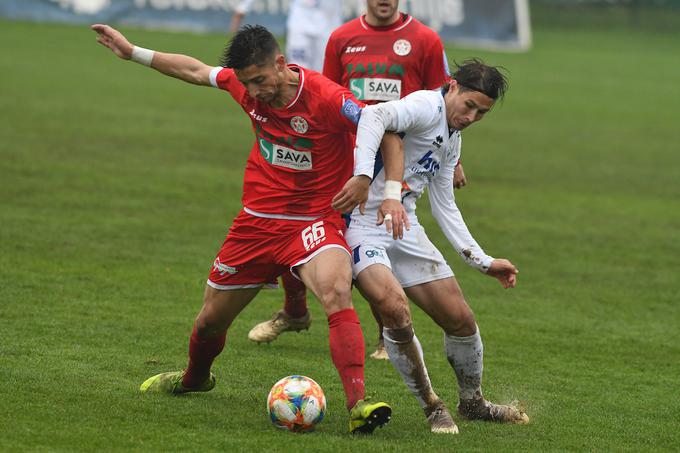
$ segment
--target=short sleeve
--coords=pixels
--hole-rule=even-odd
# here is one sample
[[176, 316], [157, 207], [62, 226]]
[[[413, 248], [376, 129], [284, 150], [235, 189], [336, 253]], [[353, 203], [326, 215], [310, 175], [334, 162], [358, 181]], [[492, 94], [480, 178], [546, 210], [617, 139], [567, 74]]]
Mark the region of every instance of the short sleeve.
[[449, 71], [447, 57], [440, 38], [435, 33], [434, 36], [430, 41], [430, 45], [422, 61], [423, 89], [435, 89], [441, 87], [447, 80], [449, 76]]
[[323, 75], [338, 84], [342, 84], [342, 65], [340, 55], [337, 49], [337, 38], [335, 38], [335, 34], [332, 34], [326, 46], [323, 69]]
[[216, 67], [211, 70], [210, 77], [210, 81], [211, 85], [222, 90], [228, 91], [234, 99], [241, 105], [246, 93], [246, 89], [238, 80], [235, 75], [233, 69], [220, 67]]
[[345, 132], [356, 133], [357, 125], [361, 115], [361, 110], [366, 104], [356, 99], [354, 95], [348, 90], [334, 83], [329, 85], [329, 89], [332, 85], [333, 90], [328, 90], [332, 93], [327, 97], [328, 101], [325, 109], [326, 113], [327, 125], [331, 131], [340, 133]]

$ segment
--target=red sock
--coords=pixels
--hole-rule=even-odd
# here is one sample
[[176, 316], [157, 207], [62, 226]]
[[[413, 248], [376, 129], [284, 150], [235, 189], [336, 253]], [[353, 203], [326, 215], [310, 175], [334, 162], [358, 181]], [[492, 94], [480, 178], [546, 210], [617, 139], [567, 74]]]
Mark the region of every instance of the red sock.
[[306, 287], [303, 282], [295, 277], [288, 271], [281, 276], [285, 294], [285, 298], [284, 311], [293, 318], [300, 318], [306, 315], [307, 311], [306, 294]]
[[193, 330], [190, 340], [189, 351], [189, 363], [184, 375], [182, 385], [187, 388], [199, 386], [208, 379], [212, 363], [216, 357], [220, 354], [224, 347], [226, 339], [226, 332], [219, 337], [205, 337], [199, 336], [195, 324]]
[[365, 394], [364, 383], [364, 359], [365, 349], [363, 336], [358, 317], [354, 309], [350, 308], [334, 313], [328, 317], [329, 329], [329, 340], [332, 360], [340, 375], [347, 399], [347, 406], [350, 410], [359, 399], [363, 399]]

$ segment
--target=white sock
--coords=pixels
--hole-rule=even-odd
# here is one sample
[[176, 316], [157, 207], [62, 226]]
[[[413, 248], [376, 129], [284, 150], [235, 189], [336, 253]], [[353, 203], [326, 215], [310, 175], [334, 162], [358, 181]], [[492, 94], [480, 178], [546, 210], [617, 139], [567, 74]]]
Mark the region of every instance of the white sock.
[[424, 362], [422, 348], [410, 325], [402, 329], [391, 329], [384, 327], [383, 332], [385, 343], [385, 348], [392, 364], [399, 373], [409, 389], [419, 402], [422, 408], [429, 407], [440, 399], [433, 391], [428, 373]]
[[449, 335], [445, 335], [445, 349], [447, 358], [454, 370], [456, 375], [459, 387], [459, 395], [461, 400], [467, 400], [482, 397], [481, 387], [483, 367], [483, 346], [478, 327], [474, 335], [463, 337], [458, 337]]

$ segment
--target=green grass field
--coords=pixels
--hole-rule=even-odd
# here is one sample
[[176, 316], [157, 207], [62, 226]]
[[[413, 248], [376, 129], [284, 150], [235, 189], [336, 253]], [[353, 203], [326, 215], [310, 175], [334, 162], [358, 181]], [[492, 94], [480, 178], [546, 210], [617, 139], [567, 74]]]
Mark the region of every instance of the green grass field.
[[[310, 301], [315, 322], [308, 333], [288, 334], [270, 346], [258, 346], [246, 340], [248, 329], [280, 307], [281, 291], [262, 292], [231, 328], [226, 349], [214, 365], [219, 385], [209, 394], [170, 397], [141, 395], [136, 388], [150, 374], [185, 367], [188, 338], [210, 265], [240, 204], [242, 170], [252, 139], [249, 121], [226, 93], [182, 84], [135, 64], [122, 62], [94, 41], [94, 33], [83, 27], [0, 22], [3, 49], [0, 58], [0, 397], [0, 451], [288, 451], [298, 448], [308, 451], [659, 451], [680, 449], [680, 307], [680, 126], [680, 35], [620, 29], [534, 29], [534, 50], [525, 54], [500, 54], [449, 47], [450, 59], [477, 56], [510, 69], [511, 89], [505, 103], [465, 134], [463, 158], [470, 185], [456, 194], [470, 229], [489, 254], [511, 258], [521, 269], [518, 288], [505, 292], [495, 281], [465, 267], [438, 231], [423, 199], [419, 216], [454, 267], [485, 339], [485, 396], [496, 401], [524, 400], [532, 422], [527, 427], [460, 422], [460, 436], [432, 436], [417, 404], [388, 362], [366, 362], [367, 389], [394, 406], [393, 422], [370, 438], [349, 437], [341, 385], [329, 358], [326, 323], [318, 302]], [[307, 374], [324, 386], [329, 402], [327, 417], [315, 434], [298, 436], [273, 429], [265, 414], [265, 398], [272, 383], [291, 373]], [[131, 41], [147, 47], [190, 54], [216, 65], [226, 36], [126, 30]], [[453, 408], [457, 395], [454, 375], [444, 356], [442, 333], [416, 308], [414, 320], [435, 388]], [[355, 300], [371, 352], [376, 332], [366, 304], [357, 293]]]

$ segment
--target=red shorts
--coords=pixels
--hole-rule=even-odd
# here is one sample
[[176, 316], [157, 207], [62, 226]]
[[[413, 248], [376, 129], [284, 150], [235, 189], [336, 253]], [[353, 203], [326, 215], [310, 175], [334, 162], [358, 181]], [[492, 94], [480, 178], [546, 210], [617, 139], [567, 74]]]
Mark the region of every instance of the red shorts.
[[339, 214], [333, 214], [310, 221], [304, 220], [273, 219], [254, 216], [242, 210], [235, 219], [215, 260], [207, 284], [214, 288], [224, 290], [244, 288], [277, 287], [277, 277], [296, 266], [306, 263], [323, 250], [334, 247], [350, 252], [343, 235], [345, 223]]

